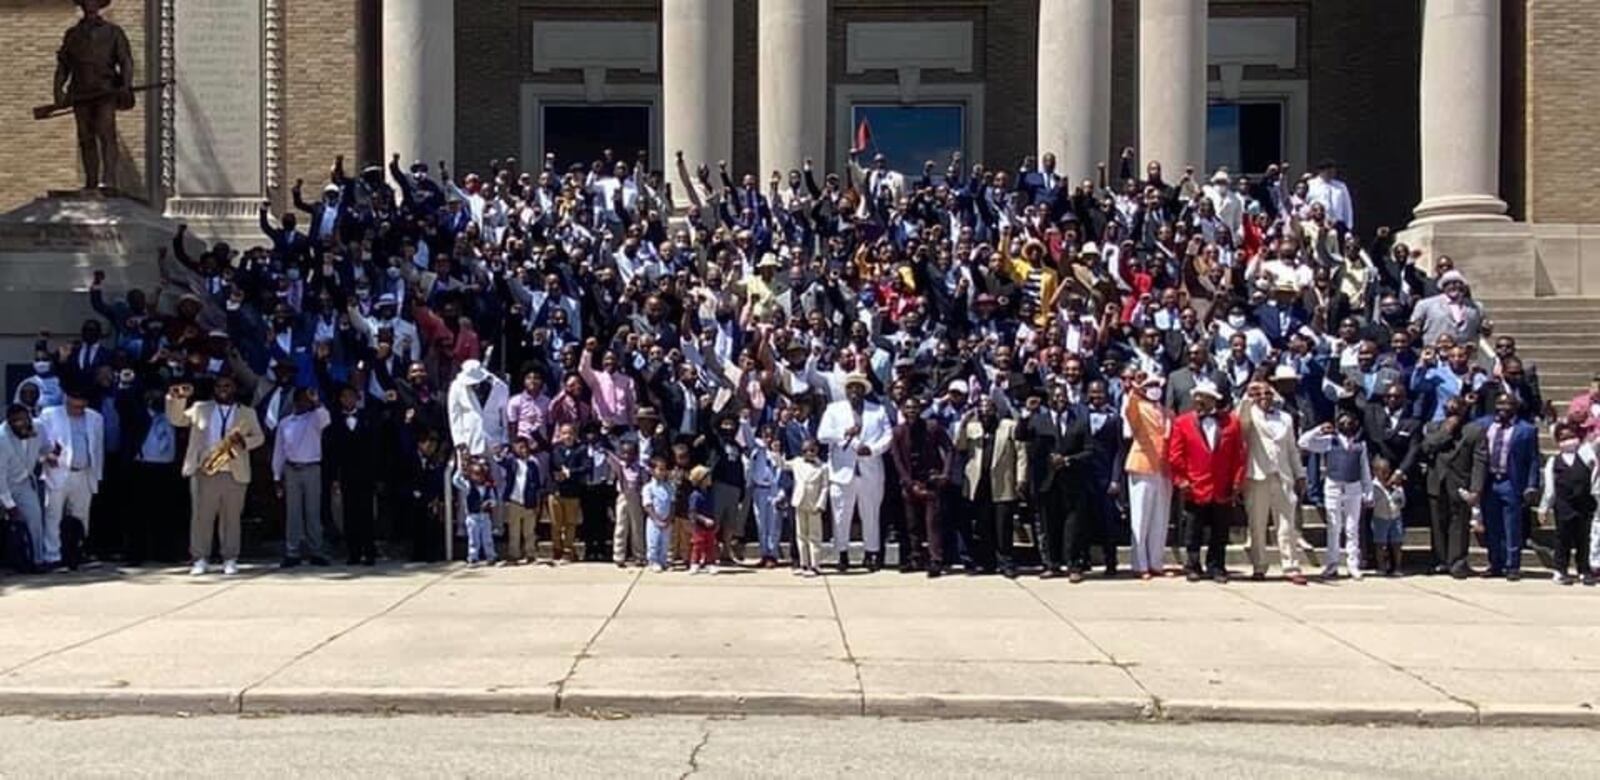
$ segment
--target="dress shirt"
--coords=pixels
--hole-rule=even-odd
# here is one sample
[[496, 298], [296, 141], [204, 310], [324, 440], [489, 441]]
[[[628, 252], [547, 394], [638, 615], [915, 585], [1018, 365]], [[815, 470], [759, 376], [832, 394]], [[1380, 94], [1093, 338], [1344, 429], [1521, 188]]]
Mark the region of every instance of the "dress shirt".
[[1202, 433], [1209, 448], [1214, 450], [1217, 446], [1218, 428], [1218, 423], [1215, 416], [1208, 415], [1201, 418], [1200, 425]]
[[1491, 425], [1489, 433], [1490, 453], [1490, 467], [1493, 474], [1498, 477], [1507, 475], [1509, 471], [1509, 458], [1510, 440], [1514, 429], [1512, 425], [1497, 422]]
[[295, 414], [281, 421], [276, 434], [273, 456], [273, 473], [275, 481], [282, 481], [285, 467], [291, 464], [295, 465], [318, 464], [322, 458], [322, 431], [331, 423], [330, 415], [326, 408], [319, 407], [313, 411]]
[[509, 430], [514, 437], [525, 437], [531, 440], [548, 437], [548, 424], [550, 399], [542, 394], [535, 396], [524, 391], [512, 397], [509, 401], [506, 408]]
[[72, 471], [81, 471], [91, 467], [90, 456], [90, 446], [86, 413], [75, 416], [69, 413], [67, 418], [72, 439], [72, 461], [69, 465]]
[[652, 478], [645, 485], [642, 491], [642, 498], [645, 511], [649, 518], [660, 525], [665, 523], [671, 516], [676, 490], [671, 480], [659, 480]]
[[176, 458], [175, 432], [163, 411], [146, 411], [150, 418], [150, 423], [136, 459], [138, 462], [152, 464], [171, 464]]

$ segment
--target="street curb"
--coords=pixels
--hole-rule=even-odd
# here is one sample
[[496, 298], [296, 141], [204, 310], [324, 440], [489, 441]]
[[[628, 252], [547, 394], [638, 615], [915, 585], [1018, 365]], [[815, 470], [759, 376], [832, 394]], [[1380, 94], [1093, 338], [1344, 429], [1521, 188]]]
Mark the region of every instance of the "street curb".
[[1164, 700], [1161, 704], [1162, 720], [1178, 722], [1242, 722], [1300, 724], [1456, 726], [1478, 725], [1479, 719], [1476, 710], [1465, 705], [1451, 704], [1340, 705], [1335, 703], [1248, 701]]
[[473, 690], [382, 688], [368, 689], [301, 689], [279, 688], [246, 691], [242, 696], [239, 709], [241, 713], [326, 714], [386, 713], [426, 714], [515, 713], [539, 714], [551, 712], [556, 708], [555, 687], [551, 685], [537, 688], [489, 690]]
[[653, 691], [647, 692], [595, 689], [563, 691], [557, 703], [559, 711], [583, 714], [608, 714], [672, 715], [676, 714], [719, 715], [851, 716], [862, 715], [861, 697], [854, 694], [828, 693], [723, 692], [709, 691]]
[[117, 715], [189, 715], [234, 714], [239, 713], [239, 692], [226, 689], [186, 689], [164, 690], [39, 688], [35, 689], [0, 689], [0, 714], [112, 716]]
[[1083, 720], [1162, 723], [1237, 722], [1306, 725], [1380, 725], [1437, 727], [1600, 728], [1600, 711], [1575, 706], [1442, 704], [1346, 705], [1309, 702], [1171, 700], [1115, 698], [949, 694], [878, 694], [749, 692], [580, 690], [558, 692], [554, 685], [531, 688], [484, 690], [402, 688], [229, 690], [216, 688], [159, 690], [42, 688], [0, 689], [0, 715], [102, 717], [125, 715], [351, 714], [571, 714], [591, 716], [622, 715], [742, 715], [1058, 721]]
[[914, 718], [986, 718], [1040, 720], [1150, 720], [1158, 717], [1154, 702], [1148, 700], [1080, 697], [1023, 696], [998, 696], [959, 694], [887, 694], [877, 695], [868, 693], [863, 714], [868, 716]]

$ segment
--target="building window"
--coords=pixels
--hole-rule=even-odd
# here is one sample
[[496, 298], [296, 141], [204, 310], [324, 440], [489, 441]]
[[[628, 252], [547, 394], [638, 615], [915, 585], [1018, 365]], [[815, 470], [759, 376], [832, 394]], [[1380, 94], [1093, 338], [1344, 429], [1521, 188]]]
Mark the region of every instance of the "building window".
[[1267, 166], [1285, 160], [1285, 107], [1283, 101], [1213, 102], [1207, 106], [1207, 124], [1206, 149], [1208, 170], [1226, 167], [1235, 174], [1259, 175], [1265, 172]]
[[942, 177], [953, 152], [960, 151], [967, 157], [965, 131], [967, 106], [957, 103], [925, 103], [909, 104], [856, 103], [851, 105], [852, 148], [864, 146], [863, 153], [866, 157], [879, 153], [884, 155], [889, 168], [910, 176], [919, 175], [926, 161], [933, 160], [937, 176]]
[[603, 150], [611, 149], [616, 159], [632, 163], [642, 150], [651, 150], [651, 106], [647, 104], [547, 104], [542, 105], [542, 153], [554, 153], [557, 171], [564, 171], [574, 164], [588, 168], [592, 161], [603, 158]]

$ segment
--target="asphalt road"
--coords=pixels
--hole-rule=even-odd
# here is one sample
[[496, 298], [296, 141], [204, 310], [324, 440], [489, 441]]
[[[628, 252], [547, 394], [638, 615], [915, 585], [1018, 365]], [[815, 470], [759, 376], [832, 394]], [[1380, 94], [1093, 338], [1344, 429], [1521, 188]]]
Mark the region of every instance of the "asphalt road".
[[0, 777], [387, 777], [796, 777], [1067, 777], [1081, 775], [1185, 777], [1384, 777], [1417, 778], [1584, 776], [1594, 772], [1600, 735], [1588, 730], [1328, 727], [1231, 724], [1177, 725], [1081, 722], [904, 721], [865, 719], [779, 718], [717, 719], [675, 717], [599, 720], [563, 716], [415, 717], [218, 717], [191, 718], [124, 717], [80, 720], [0, 718]]

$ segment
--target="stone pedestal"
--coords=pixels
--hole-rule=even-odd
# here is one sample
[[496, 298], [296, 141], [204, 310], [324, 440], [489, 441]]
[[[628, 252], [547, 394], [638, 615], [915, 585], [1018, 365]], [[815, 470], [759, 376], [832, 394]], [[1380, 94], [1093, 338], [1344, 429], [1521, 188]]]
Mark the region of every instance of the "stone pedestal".
[[95, 316], [88, 303], [87, 290], [96, 269], [106, 273], [105, 288], [109, 295], [120, 295], [134, 286], [153, 294], [159, 283], [157, 259], [160, 249], [169, 245], [177, 224], [138, 200], [92, 193], [54, 193], [0, 216], [0, 360], [10, 364], [31, 362], [33, 342], [41, 328], [62, 337], [77, 333], [84, 319]]
[[1422, 249], [1425, 262], [1430, 268], [1439, 256], [1449, 256], [1459, 271], [1464, 275], [1475, 298], [1526, 298], [1541, 294], [1574, 294], [1575, 290], [1539, 290], [1540, 265], [1538, 259], [1538, 243], [1533, 225], [1508, 221], [1444, 222], [1416, 224], [1399, 233], [1398, 240], [1414, 248]]

